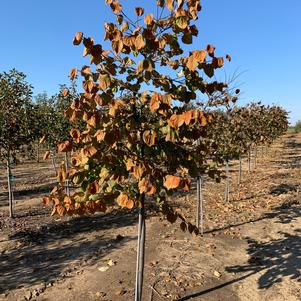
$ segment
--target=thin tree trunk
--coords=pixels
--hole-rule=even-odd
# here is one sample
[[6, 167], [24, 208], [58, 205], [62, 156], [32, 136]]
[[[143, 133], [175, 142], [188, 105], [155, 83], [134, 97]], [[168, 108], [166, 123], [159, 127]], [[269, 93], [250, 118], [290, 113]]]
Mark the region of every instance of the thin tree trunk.
[[196, 222], [197, 226], [200, 231], [200, 232], [202, 236], [204, 231], [203, 222], [204, 213], [203, 210], [203, 203], [202, 184], [202, 176], [200, 175], [197, 179], [197, 211]]
[[225, 198], [225, 202], [229, 202], [230, 185], [229, 170], [229, 160], [227, 156], [225, 159], [226, 178], [226, 183]]
[[40, 145], [38, 142], [37, 147], [37, 163], [41, 162], [40, 161]]
[[[68, 154], [66, 151], [65, 156], [65, 162], [66, 172], [68, 175], [69, 169], [69, 161]], [[70, 195], [69, 179], [69, 176], [65, 181], [65, 187], [66, 193], [69, 197]]]
[[248, 153], [248, 171], [250, 174], [251, 168], [251, 148], [249, 148]]
[[55, 176], [57, 176], [57, 171], [55, 159], [54, 151], [51, 151], [51, 156], [53, 168], [54, 168]]
[[239, 187], [241, 183], [242, 173], [242, 163], [241, 154], [239, 157], [239, 163], [238, 178], [238, 185]]
[[9, 205], [9, 217], [12, 218], [14, 217], [13, 206], [13, 195], [11, 181], [11, 171], [9, 159], [7, 161], [7, 173], [8, 189]]
[[145, 197], [143, 193], [141, 200], [141, 208], [139, 208], [138, 223], [138, 241], [137, 252], [136, 273], [135, 295], [135, 301], [142, 301], [143, 277], [144, 271], [144, 267], [145, 245], [145, 234], [146, 230], [145, 219], [145, 210], [144, 203]]
[[254, 155], [254, 168], [258, 167], [257, 166], [257, 146], [255, 146]]

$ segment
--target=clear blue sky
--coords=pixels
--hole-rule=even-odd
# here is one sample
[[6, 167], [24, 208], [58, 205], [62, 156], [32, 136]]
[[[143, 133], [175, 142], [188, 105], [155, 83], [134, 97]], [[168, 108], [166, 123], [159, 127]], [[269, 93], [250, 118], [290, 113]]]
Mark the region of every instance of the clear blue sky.
[[[229, 76], [236, 70], [242, 73], [237, 81], [243, 93], [240, 104], [255, 100], [261, 100], [267, 104], [275, 103], [284, 106], [290, 113], [292, 123], [301, 118], [301, 98], [300, 94], [301, 82], [301, 0], [252, 0], [247, 1], [237, 0], [202, 0], [203, 8], [198, 22], [200, 33], [194, 45], [195, 49], [203, 49], [209, 42], [217, 46], [217, 54], [224, 55], [228, 52], [232, 57], [232, 62], [226, 65], [225, 72]], [[14, 0], [6, 1], [2, 0], [0, 6], [0, 35], [1, 39], [0, 56], [0, 72], [9, 70], [13, 67], [28, 74], [28, 80], [34, 87], [35, 94], [45, 91], [51, 94], [56, 92], [60, 83], [68, 83], [67, 75], [72, 67], [80, 67], [86, 61], [81, 58], [82, 48], [73, 46], [72, 41], [75, 32], [82, 31], [87, 35], [93, 36], [97, 41], [101, 42], [103, 37], [103, 23], [111, 18], [110, 9], [105, 5], [104, 0], [53, 0], [49, 1], [35, 0]], [[140, 1], [128, 0], [121, 0], [125, 7], [131, 8], [138, 5], [150, 8], [156, 0], [144, 0]]]

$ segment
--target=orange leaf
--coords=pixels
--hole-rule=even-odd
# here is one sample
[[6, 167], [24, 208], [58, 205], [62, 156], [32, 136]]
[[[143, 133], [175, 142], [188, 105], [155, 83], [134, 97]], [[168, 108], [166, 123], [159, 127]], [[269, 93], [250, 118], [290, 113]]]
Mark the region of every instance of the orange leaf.
[[183, 125], [185, 121], [185, 116], [184, 114], [176, 115], [178, 114], [173, 114], [168, 121], [169, 126], [173, 128], [177, 128], [176, 129]]
[[48, 159], [50, 155], [50, 151], [46, 151], [43, 157], [43, 160], [47, 160]]
[[198, 65], [198, 63], [193, 56], [189, 56], [187, 61], [186, 63], [186, 67], [191, 71], [195, 71]]
[[154, 20], [153, 14], [147, 14], [144, 19], [145, 24], [150, 25], [153, 23], [153, 18]]
[[71, 137], [73, 138], [76, 143], [79, 143], [80, 141], [80, 130], [78, 129], [71, 129], [70, 132]]
[[138, 184], [139, 191], [142, 195], [142, 193], [146, 193], [148, 195], [152, 195], [156, 193], [156, 188], [152, 183], [148, 182], [146, 178], [144, 178], [140, 180]]
[[129, 198], [126, 202], [124, 207], [129, 208], [127, 209], [132, 209], [134, 206], [134, 201], [130, 199]]
[[161, 94], [153, 92], [151, 98], [150, 105], [150, 109], [152, 112], [158, 109], [159, 109], [160, 105]]
[[148, 146], [152, 146], [155, 145], [156, 132], [152, 130], [146, 130], [145, 132], [144, 130], [143, 136], [143, 140]]
[[140, 7], [135, 7], [135, 11], [137, 15], [138, 16], [139, 16], [143, 15], [144, 11], [144, 8]]
[[167, 189], [174, 189], [178, 188], [181, 182], [181, 178], [176, 176], [171, 175], [167, 175], [165, 178], [164, 185]]
[[166, 6], [169, 11], [172, 11], [174, 2], [174, 0], [166, 0]]
[[62, 95], [65, 97], [69, 95], [69, 89], [68, 88], [64, 88], [62, 92]]
[[73, 68], [72, 70], [71, 68], [70, 75], [71, 80], [73, 80], [77, 78], [77, 71], [78, 73], [77, 68]]
[[185, 191], [189, 191], [190, 187], [190, 180], [188, 179], [183, 178], [171, 175], [167, 175], [165, 178], [164, 185], [168, 190], [171, 189], [181, 189]]
[[51, 202], [49, 197], [43, 197], [43, 199], [42, 199], [44, 204], [47, 205], [51, 204], [49, 203]]
[[99, 83], [99, 87], [104, 91], [108, 90], [107, 89], [111, 84], [111, 80], [109, 75], [107, 74], [100, 74], [98, 79]]
[[81, 150], [83, 156], [87, 157], [88, 158], [92, 157], [93, 156], [97, 153], [97, 149], [93, 146], [89, 146]]
[[184, 191], [189, 191], [190, 187], [190, 180], [188, 179], [182, 179], [179, 187], [178, 188], [183, 190]]
[[119, 1], [117, 0], [113, 1], [110, 4], [110, 6], [112, 10], [115, 13], [113, 14], [117, 14], [117, 15], [121, 13], [122, 9], [122, 7]]
[[92, 75], [92, 71], [91, 71], [90, 67], [86, 66], [83, 66], [81, 70], [81, 75], [84, 76]]
[[121, 52], [123, 48], [124, 45], [122, 39], [116, 41], [112, 41], [112, 48], [115, 52], [117, 54]]
[[146, 170], [145, 166], [142, 164], [137, 165], [139, 166], [134, 166], [132, 169], [133, 174], [136, 179], [140, 179], [143, 175]]
[[72, 204], [72, 201], [70, 197], [66, 196], [64, 198], [64, 203], [67, 204]]
[[61, 152], [70, 152], [72, 149], [72, 144], [71, 142], [67, 140], [67, 141], [64, 142], [59, 144], [58, 147], [58, 151]]
[[125, 207], [126, 201], [127, 203], [129, 199], [126, 193], [122, 192], [121, 192], [117, 198], [116, 200], [119, 206], [124, 207]]
[[207, 52], [204, 50], [197, 50], [193, 52], [192, 57], [199, 63], [203, 63], [206, 57]]
[[135, 46], [137, 50], [139, 50], [145, 47], [146, 44], [142, 35], [140, 34], [136, 37], [135, 42]]
[[73, 40], [73, 44], [75, 45], [79, 45], [82, 41], [83, 37], [83, 33], [81, 32], [77, 32]]
[[92, 80], [88, 80], [83, 82], [83, 87], [86, 92], [91, 93], [94, 87], [94, 81]]
[[223, 57], [214, 57], [212, 61], [213, 67], [216, 68], [221, 68], [224, 64], [224, 62]]
[[214, 55], [215, 47], [213, 46], [214, 45], [208, 44], [206, 49], [208, 54], [210, 57], [214, 57]]
[[56, 205], [56, 209], [57, 213], [61, 216], [64, 216], [66, 212], [65, 206], [64, 208], [62, 205], [58, 205], [57, 207]]
[[193, 117], [193, 110], [188, 110], [190, 111], [187, 111], [181, 114], [184, 116], [184, 121], [186, 125], [190, 125], [191, 120]]
[[95, 136], [98, 142], [99, 142], [104, 140], [106, 133], [106, 132], [101, 130], [97, 130], [97, 131], [94, 136], [94, 138]]
[[199, 115], [198, 120], [200, 125], [202, 126], [206, 126], [208, 122], [207, 123], [207, 118], [205, 116], [203, 112], [199, 111]]
[[98, 182], [96, 181], [95, 181], [91, 183], [89, 187], [89, 191], [91, 194], [95, 194], [99, 192], [100, 191], [100, 187]]

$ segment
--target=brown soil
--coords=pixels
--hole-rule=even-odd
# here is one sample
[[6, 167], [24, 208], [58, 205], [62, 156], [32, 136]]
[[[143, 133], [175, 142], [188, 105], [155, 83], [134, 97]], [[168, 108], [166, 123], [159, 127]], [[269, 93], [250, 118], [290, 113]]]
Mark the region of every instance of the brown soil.
[[[237, 189], [237, 162], [231, 162], [231, 200], [228, 204], [223, 201], [225, 183], [216, 184], [205, 178], [204, 188], [205, 210], [205, 232], [203, 237], [191, 235], [180, 230], [177, 222], [171, 225], [153, 210], [149, 210], [147, 225], [146, 259], [143, 300], [201, 300], [222, 301], [301, 300], [301, 135], [287, 135], [274, 144], [263, 158], [259, 150], [257, 166], [251, 173], [244, 172], [241, 187]], [[18, 186], [21, 192], [17, 194], [16, 219], [10, 220], [7, 216], [7, 208], [3, 207], [0, 212], [0, 300], [17, 301], [25, 300], [48, 301], [110, 300], [117, 301], [134, 299], [135, 264], [136, 254], [136, 231], [137, 215], [125, 210], [113, 210], [105, 214], [78, 218], [49, 217], [50, 208], [44, 207], [41, 203], [39, 192], [35, 190], [24, 194], [22, 190], [30, 190], [31, 185], [36, 189], [51, 181], [51, 165], [45, 163], [39, 172], [39, 164], [17, 166], [20, 177]], [[190, 195], [180, 195], [172, 201], [176, 205], [181, 204], [183, 214], [194, 223], [196, 194], [194, 190]], [[5, 199], [5, 176], [3, 172], [0, 181], [0, 195], [3, 206]], [[244, 161], [244, 171], [248, 166]]]

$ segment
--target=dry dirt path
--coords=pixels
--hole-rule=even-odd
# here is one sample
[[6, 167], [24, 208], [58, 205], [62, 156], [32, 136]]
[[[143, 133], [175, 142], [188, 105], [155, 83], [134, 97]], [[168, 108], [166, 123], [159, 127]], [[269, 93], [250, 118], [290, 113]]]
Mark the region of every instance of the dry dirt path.
[[[234, 187], [236, 172], [232, 172], [232, 201], [225, 205], [222, 200], [224, 187], [222, 183], [218, 185], [208, 181], [205, 185], [205, 233], [203, 237], [195, 237], [181, 231], [177, 223], [171, 225], [155, 214], [148, 218], [147, 227], [146, 262], [144, 288], [144, 300], [203, 300], [218, 301], [255, 300], [290, 301], [301, 300], [301, 192], [301, 135], [289, 135], [272, 148], [266, 158], [259, 158], [256, 171], [244, 177], [243, 184], [239, 191]], [[105, 215], [76, 219], [53, 219], [48, 217], [48, 211], [32, 201], [30, 208], [25, 203], [19, 205], [21, 210], [30, 210], [30, 219], [24, 214], [12, 222], [3, 216], [0, 237], [0, 300], [15, 301], [27, 300], [48, 301], [113, 300], [111, 301], [133, 300], [134, 293], [136, 234], [136, 217], [129, 213], [114, 211]], [[184, 204], [183, 213], [194, 221], [195, 199], [192, 193], [189, 197], [179, 196], [174, 202]]]

